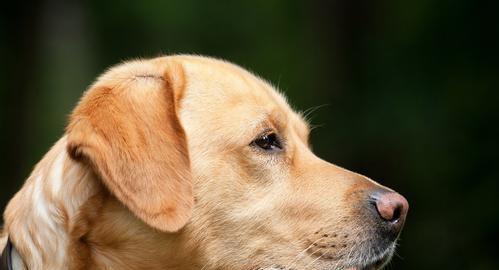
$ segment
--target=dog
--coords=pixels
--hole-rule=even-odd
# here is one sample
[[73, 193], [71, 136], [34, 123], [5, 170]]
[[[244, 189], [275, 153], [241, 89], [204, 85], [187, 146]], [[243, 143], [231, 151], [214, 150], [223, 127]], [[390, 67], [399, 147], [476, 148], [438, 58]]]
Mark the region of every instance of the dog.
[[331, 164], [314, 155], [309, 144], [309, 128], [302, 115], [293, 111], [283, 96], [268, 83], [240, 67], [222, 60], [193, 55], [174, 55], [145, 60], [130, 61], [112, 68], [100, 77], [85, 93], [71, 115], [65, 133], [37, 165], [21, 189], [9, 202], [4, 214], [4, 228], [1, 239], [2, 246], [7, 246], [12, 269], [221, 269], [241, 270], [272, 269], [345, 269], [368, 270], [381, 268], [390, 260], [407, 215], [408, 203], [404, 197], [366, 177]]

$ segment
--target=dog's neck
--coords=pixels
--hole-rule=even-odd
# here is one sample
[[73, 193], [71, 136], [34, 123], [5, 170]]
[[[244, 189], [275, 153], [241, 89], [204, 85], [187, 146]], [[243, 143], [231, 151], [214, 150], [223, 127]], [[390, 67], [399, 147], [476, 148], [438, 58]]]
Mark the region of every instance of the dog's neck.
[[82, 166], [69, 160], [65, 150], [65, 137], [62, 137], [52, 148], [37, 165], [21, 189], [9, 203], [4, 214], [5, 224], [5, 229], [29, 269], [39, 269], [43, 268], [60, 269], [68, 265], [69, 261], [67, 251], [70, 247], [70, 232], [75, 225], [71, 223], [77, 215], [80, 207], [92, 196], [96, 194], [95, 184], [84, 184], [93, 179], [92, 174]]
[[[73, 160], [66, 153], [66, 138], [62, 137], [37, 165], [21, 189], [10, 202], [4, 214], [5, 231], [10, 237], [27, 269], [85, 269], [89, 268], [128, 269], [182, 269], [197, 268], [193, 259], [185, 260], [185, 256], [191, 257], [195, 248], [186, 246], [189, 242], [182, 239], [183, 233], [169, 234], [155, 231], [137, 218], [111, 195], [107, 191], [89, 167]], [[179, 261], [192, 263], [192, 265], [177, 265]]]

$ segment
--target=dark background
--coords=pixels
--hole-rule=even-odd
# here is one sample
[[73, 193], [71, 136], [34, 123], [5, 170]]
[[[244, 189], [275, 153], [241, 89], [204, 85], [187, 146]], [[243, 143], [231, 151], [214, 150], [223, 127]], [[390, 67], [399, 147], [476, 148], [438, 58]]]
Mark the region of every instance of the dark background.
[[1, 59], [0, 72], [0, 204], [1, 210], [20, 187], [34, 165], [61, 135], [69, 112], [88, 85], [105, 69], [123, 60], [175, 53], [195, 53], [225, 58], [256, 72], [279, 86], [298, 110], [326, 104], [312, 115], [312, 123], [321, 126], [313, 131], [312, 142], [318, 155], [330, 161], [369, 176], [405, 195], [411, 203], [409, 216], [392, 269], [499, 269], [499, 222], [498, 141], [499, 30], [498, 23], [499, 1], [452, 0], [378, 1], [288, 1], [284, 0], [220, 1], [88, 1], [84, 2], [53, 0], [43, 2], [31, 1], [3, 4], [0, 28]]

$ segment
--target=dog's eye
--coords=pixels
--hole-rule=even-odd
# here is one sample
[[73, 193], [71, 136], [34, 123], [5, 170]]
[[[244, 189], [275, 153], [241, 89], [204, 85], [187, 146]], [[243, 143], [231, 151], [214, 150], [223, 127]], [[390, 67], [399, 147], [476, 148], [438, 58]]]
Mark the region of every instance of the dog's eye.
[[266, 151], [273, 151], [282, 150], [282, 145], [279, 139], [275, 133], [268, 133], [263, 135], [262, 135], [253, 141], [251, 144], [262, 149]]

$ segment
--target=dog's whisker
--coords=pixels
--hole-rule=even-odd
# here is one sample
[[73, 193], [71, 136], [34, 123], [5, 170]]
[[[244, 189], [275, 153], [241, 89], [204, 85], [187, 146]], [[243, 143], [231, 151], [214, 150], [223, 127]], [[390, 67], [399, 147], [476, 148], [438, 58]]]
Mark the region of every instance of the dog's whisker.
[[319, 238], [313, 242], [307, 247], [297, 254], [293, 260], [286, 266], [285, 265], [285, 269], [292, 269], [292, 268], [301, 256], [311, 248], [318, 242], [323, 239], [325, 238], [323, 237], [321, 237]]
[[315, 125], [313, 124], [311, 125], [310, 126], [310, 132], [311, 132], [316, 129], [319, 128], [323, 127], [326, 125], [324, 124], [319, 124]]
[[322, 254], [315, 259], [309, 263], [303, 268], [306, 269], [310, 266], [311, 266], [317, 261], [322, 258], [325, 254]]
[[311, 107], [302, 112], [301, 113], [302, 117], [306, 120], [308, 120], [310, 115], [319, 109], [325, 107], [325, 106], [329, 106], [329, 104], [322, 104], [320, 105]]

